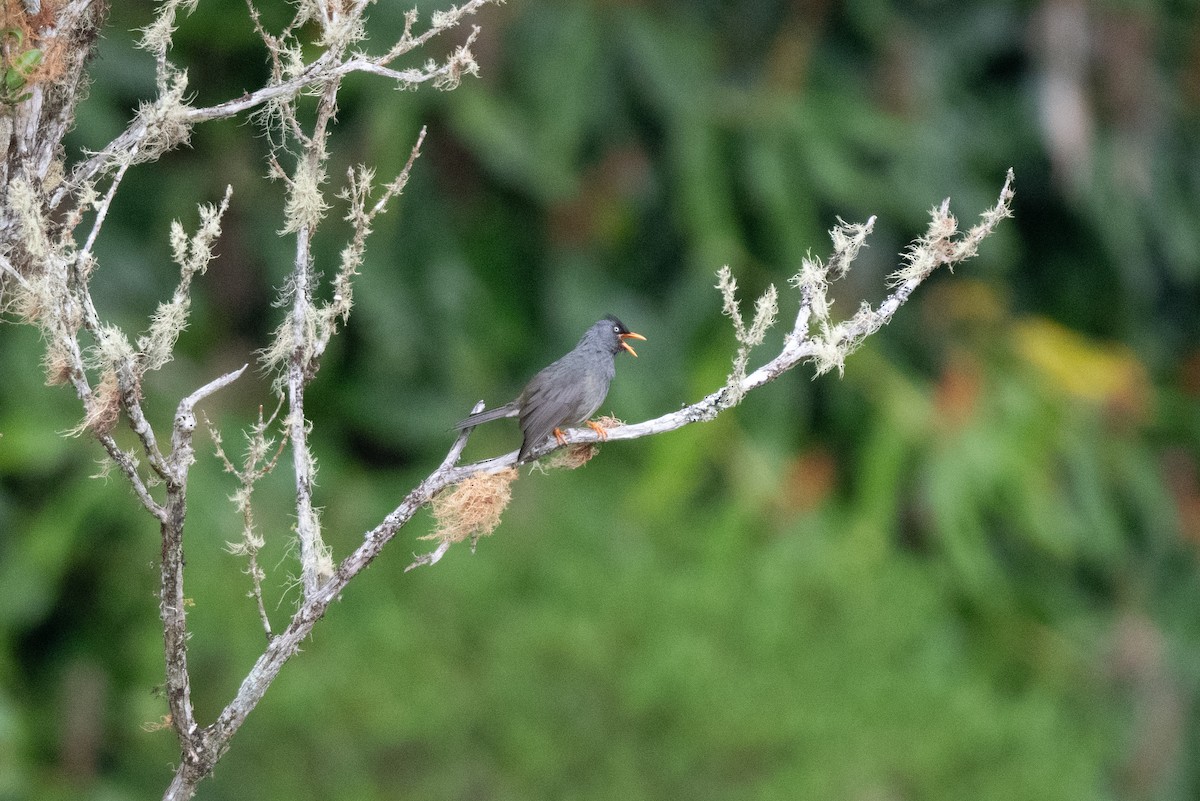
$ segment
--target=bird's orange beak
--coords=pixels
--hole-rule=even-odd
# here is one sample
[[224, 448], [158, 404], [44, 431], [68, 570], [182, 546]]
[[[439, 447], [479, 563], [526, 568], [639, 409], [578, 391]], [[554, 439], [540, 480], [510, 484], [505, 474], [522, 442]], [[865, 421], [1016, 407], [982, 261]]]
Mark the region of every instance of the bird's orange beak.
[[630, 339], [636, 339], [642, 341], [646, 341], [646, 338], [639, 334], [630, 332], [628, 333], [623, 333], [618, 335], [621, 340], [621, 347], [623, 348], [636, 358], [637, 354], [634, 350], [625, 340]]

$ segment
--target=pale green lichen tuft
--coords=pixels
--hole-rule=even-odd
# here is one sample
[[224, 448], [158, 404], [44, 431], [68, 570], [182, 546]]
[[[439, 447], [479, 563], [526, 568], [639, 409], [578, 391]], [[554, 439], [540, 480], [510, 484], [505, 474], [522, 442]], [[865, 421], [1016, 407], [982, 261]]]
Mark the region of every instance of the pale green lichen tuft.
[[159, 369], [173, 359], [173, 349], [179, 335], [187, 326], [190, 308], [190, 289], [193, 278], [204, 273], [214, 255], [213, 250], [221, 231], [221, 221], [230, 201], [232, 187], [228, 187], [220, 205], [203, 204], [199, 207], [200, 225], [196, 233], [189, 238], [178, 220], [171, 222], [170, 241], [173, 259], [180, 269], [180, 280], [170, 300], [160, 304], [152, 316], [148, 331], [138, 339], [138, 349], [141, 354], [140, 366], [143, 371]]
[[298, 163], [290, 185], [285, 208], [285, 226], [279, 231], [281, 235], [298, 232], [303, 228], [315, 228], [328, 209], [321, 187], [325, 182], [327, 177], [325, 169], [318, 160], [302, 159]]
[[717, 273], [718, 281], [716, 288], [721, 292], [723, 304], [722, 313], [731, 319], [739, 346], [733, 362], [733, 368], [726, 381], [725, 404], [731, 406], [739, 403], [744, 393], [743, 385], [746, 376], [750, 351], [764, 341], [766, 333], [776, 323], [778, 312], [778, 294], [774, 285], [770, 285], [767, 290], [755, 303], [755, 313], [749, 328], [745, 325], [736, 296], [737, 284], [729, 267], [725, 265]]

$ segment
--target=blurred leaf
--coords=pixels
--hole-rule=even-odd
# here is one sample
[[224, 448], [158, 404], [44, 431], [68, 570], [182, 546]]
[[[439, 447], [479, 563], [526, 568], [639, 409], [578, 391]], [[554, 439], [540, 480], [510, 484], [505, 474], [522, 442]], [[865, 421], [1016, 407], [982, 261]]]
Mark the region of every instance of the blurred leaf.
[[1150, 391], [1145, 369], [1129, 347], [1117, 345], [1104, 345], [1094, 342], [1062, 326], [1045, 319], [1029, 319], [1016, 324], [1013, 329], [1014, 347], [1044, 378], [1057, 391], [1091, 401], [1120, 407], [1136, 414], [1145, 408]]
[[13, 62], [14, 68], [22, 73], [28, 74], [41, 63], [43, 56], [42, 50], [36, 49], [32, 49], [22, 52]]

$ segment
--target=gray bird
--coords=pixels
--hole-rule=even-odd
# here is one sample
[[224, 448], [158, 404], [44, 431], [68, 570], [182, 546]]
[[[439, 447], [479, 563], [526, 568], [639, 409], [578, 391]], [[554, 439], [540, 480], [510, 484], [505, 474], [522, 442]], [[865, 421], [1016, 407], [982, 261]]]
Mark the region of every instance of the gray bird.
[[615, 357], [623, 350], [638, 356], [626, 339], [646, 340], [642, 335], [631, 332], [615, 316], [607, 315], [589, 328], [574, 349], [536, 374], [516, 399], [508, 404], [476, 413], [458, 422], [455, 427], [461, 430], [497, 419], [518, 416], [524, 437], [517, 461], [524, 461], [532, 449], [552, 434], [562, 443], [565, 439], [561, 429], [586, 423], [604, 439], [607, 433], [600, 425], [589, 420], [604, 401], [615, 373]]

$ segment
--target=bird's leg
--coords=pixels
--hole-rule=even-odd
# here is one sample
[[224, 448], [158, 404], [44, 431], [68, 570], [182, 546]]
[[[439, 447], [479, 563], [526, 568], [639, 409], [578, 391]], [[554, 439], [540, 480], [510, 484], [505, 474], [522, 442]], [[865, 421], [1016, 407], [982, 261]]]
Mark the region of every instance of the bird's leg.
[[587, 426], [597, 433], [598, 436], [601, 441], [605, 441], [608, 437], [607, 430], [597, 422], [590, 420], [586, 422]]
[[559, 445], [566, 445], [567, 443], [566, 437], [563, 431], [558, 428], [553, 429], [553, 434]]

